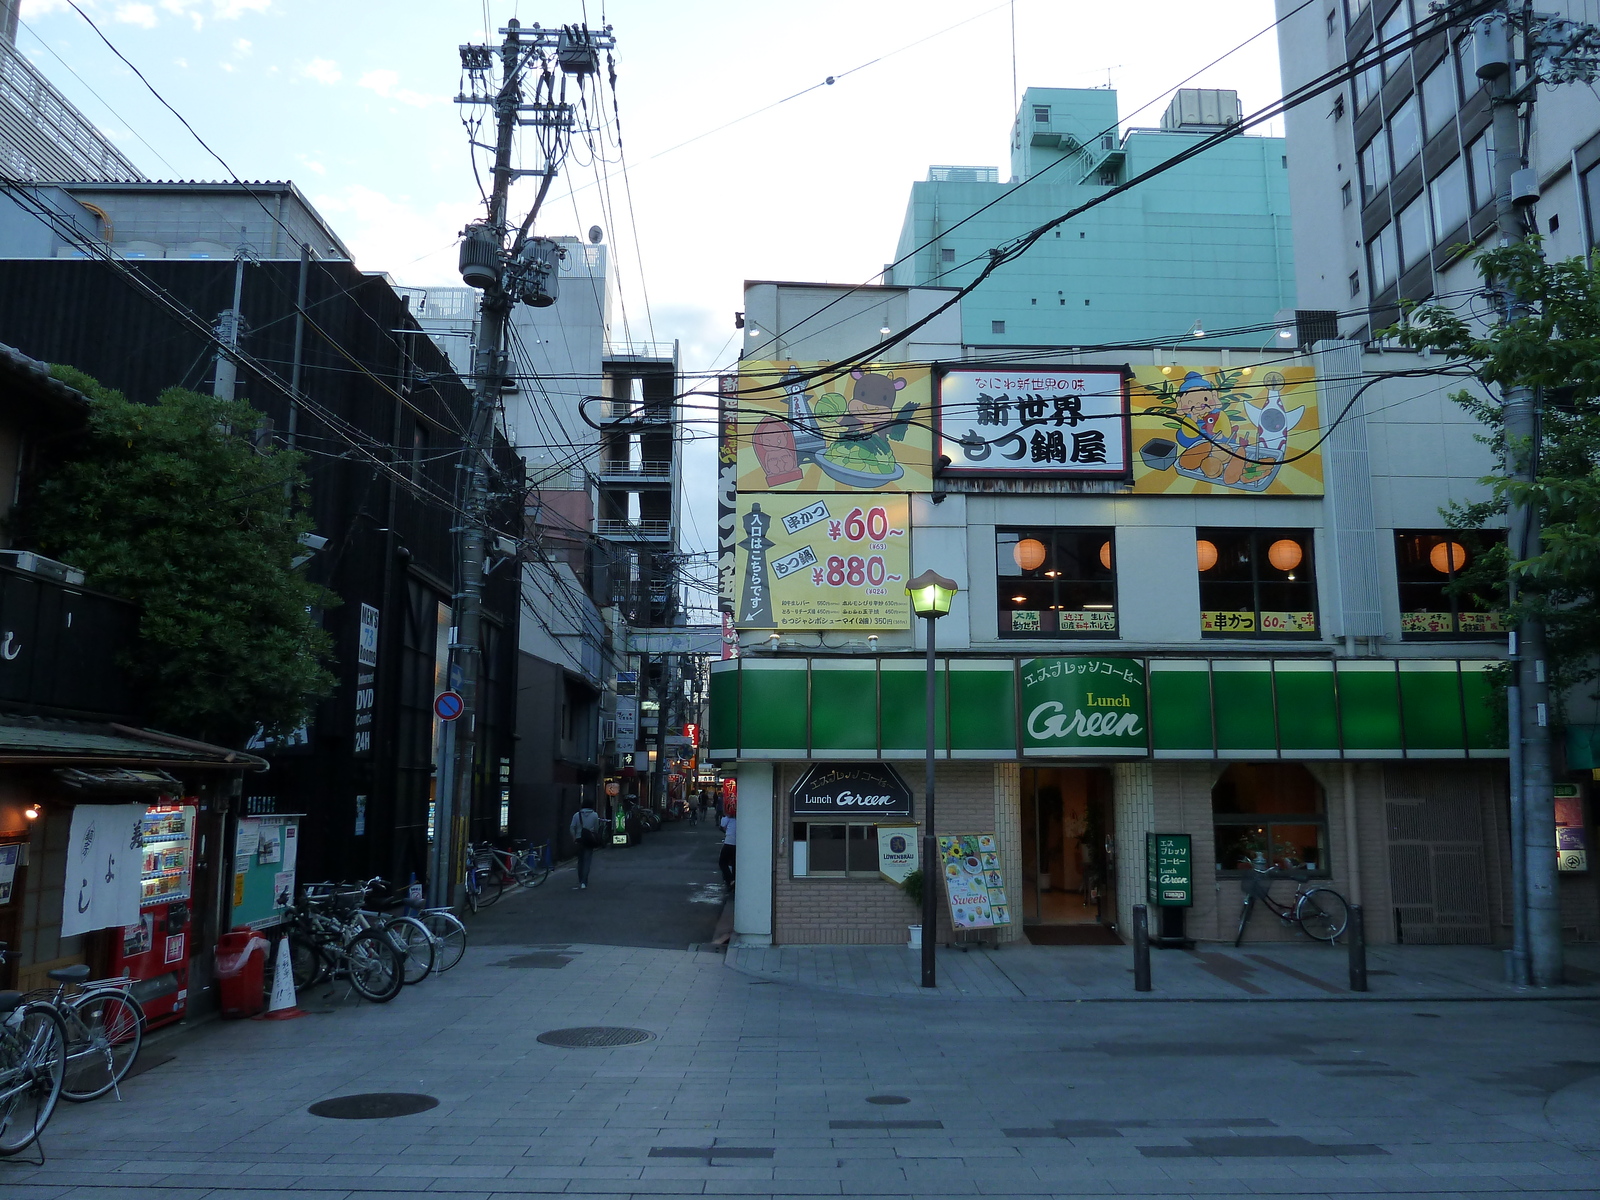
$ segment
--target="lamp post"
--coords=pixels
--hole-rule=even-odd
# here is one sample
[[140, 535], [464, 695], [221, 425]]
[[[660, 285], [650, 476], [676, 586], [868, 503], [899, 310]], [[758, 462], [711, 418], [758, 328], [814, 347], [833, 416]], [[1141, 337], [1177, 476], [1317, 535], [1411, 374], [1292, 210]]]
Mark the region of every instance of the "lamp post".
[[927, 672], [926, 715], [925, 793], [921, 864], [923, 881], [922, 896], [921, 987], [936, 987], [935, 947], [937, 924], [937, 881], [939, 873], [935, 826], [935, 702], [936, 698], [935, 621], [949, 612], [958, 588], [957, 584], [929, 569], [907, 583], [914, 613], [926, 621]]

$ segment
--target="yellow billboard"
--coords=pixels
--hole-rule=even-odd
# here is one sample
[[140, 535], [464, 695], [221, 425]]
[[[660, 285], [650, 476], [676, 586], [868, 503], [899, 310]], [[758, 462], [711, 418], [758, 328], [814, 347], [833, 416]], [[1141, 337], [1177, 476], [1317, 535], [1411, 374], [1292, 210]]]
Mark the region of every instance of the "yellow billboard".
[[909, 501], [905, 495], [842, 496], [759, 493], [738, 496], [734, 540], [735, 625], [741, 629], [906, 629], [910, 622], [909, 600], [905, 588], [910, 566]]
[[1134, 366], [1130, 408], [1135, 453], [1133, 491], [1145, 494], [1198, 495], [1323, 495], [1321, 414], [1313, 368], [1281, 365], [1231, 368], [1178, 366]]
[[739, 492], [931, 492], [933, 447], [931, 371], [928, 367], [883, 367], [870, 365], [834, 374], [816, 374], [829, 364], [766, 360], [742, 362], [738, 379], [737, 412], [737, 485]]

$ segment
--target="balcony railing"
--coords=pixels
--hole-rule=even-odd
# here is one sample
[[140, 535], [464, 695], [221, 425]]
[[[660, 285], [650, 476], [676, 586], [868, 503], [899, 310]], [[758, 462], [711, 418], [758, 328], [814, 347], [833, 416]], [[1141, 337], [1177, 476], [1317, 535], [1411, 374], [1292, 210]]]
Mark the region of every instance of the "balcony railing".
[[645, 520], [635, 521], [602, 519], [597, 522], [597, 532], [600, 536], [622, 539], [663, 539], [672, 537], [671, 522], [667, 520]]
[[605, 399], [600, 402], [600, 418], [602, 422], [636, 422], [669, 424], [673, 420], [674, 406], [670, 401], [657, 403], [615, 399]]
[[672, 461], [647, 461], [640, 463], [611, 462], [601, 464], [600, 475], [605, 478], [652, 479], [668, 480], [672, 476], [673, 466]]
[[609, 360], [620, 359], [647, 359], [670, 360], [675, 359], [676, 343], [670, 342], [612, 342], [607, 345], [604, 357]]

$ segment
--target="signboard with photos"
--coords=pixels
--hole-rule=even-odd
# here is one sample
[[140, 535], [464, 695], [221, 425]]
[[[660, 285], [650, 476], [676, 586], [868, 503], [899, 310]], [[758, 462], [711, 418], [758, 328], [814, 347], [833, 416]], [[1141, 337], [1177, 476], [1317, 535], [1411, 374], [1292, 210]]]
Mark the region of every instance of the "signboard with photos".
[[987, 928], [1011, 924], [1011, 919], [996, 839], [992, 832], [938, 837], [937, 842], [953, 926], [957, 930]]

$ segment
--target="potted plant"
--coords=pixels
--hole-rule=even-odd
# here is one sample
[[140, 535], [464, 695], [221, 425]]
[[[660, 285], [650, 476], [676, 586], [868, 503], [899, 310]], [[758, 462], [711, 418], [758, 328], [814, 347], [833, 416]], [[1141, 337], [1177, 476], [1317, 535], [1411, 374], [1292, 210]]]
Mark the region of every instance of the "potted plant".
[[[900, 886], [919, 912], [922, 908], [923, 896], [923, 872], [919, 867], [908, 874]], [[910, 924], [908, 928], [908, 944], [910, 948], [921, 948], [922, 924]]]

